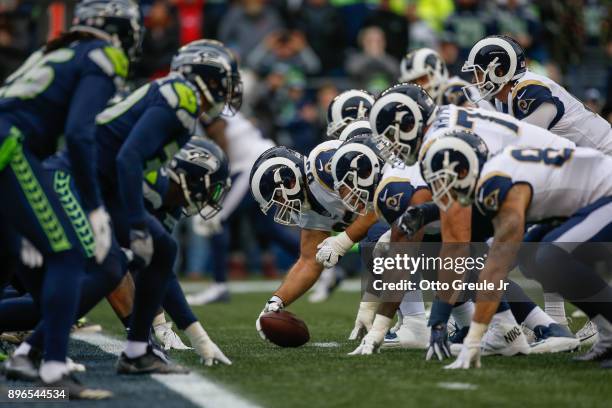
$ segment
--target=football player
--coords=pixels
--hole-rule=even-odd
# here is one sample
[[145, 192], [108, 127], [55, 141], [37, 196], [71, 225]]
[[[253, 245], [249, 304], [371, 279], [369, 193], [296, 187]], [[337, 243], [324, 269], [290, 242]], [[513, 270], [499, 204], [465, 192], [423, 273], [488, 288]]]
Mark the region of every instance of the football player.
[[[45, 323], [44, 362], [40, 368], [40, 378], [45, 385], [69, 389], [71, 398], [105, 398], [111, 396], [107, 391], [87, 389], [70, 376], [66, 362], [69, 331], [74, 320], [79, 298], [79, 291], [87, 257], [95, 256], [97, 262], [102, 262], [108, 253], [111, 237], [109, 217], [104, 207], [96, 172], [95, 117], [106, 105], [128, 74], [129, 61], [138, 51], [141, 35], [141, 24], [138, 6], [129, 0], [96, 1], [85, 0], [76, 5], [74, 20], [70, 30], [32, 54], [22, 66], [8, 78], [0, 90], [0, 184], [4, 193], [11, 197], [0, 205], [2, 216], [45, 257], [47, 264], [40, 300], [42, 316]], [[82, 197], [82, 205], [67, 208], [55, 192], [54, 180], [48, 178], [41, 165], [41, 161], [55, 152], [60, 135], [65, 135], [67, 152], [75, 169], [75, 181]]]
[[[535, 126], [520, 122], [510, 116], [475, 108], [469, 109], [450, 105], [427, 111], [432, 113], [425, 117], [419, 105], [423, 103], [417, 100], [412, 103], [397, 105], [396, 109], [403, 113], [401, 117], [406, 126], [403, 132], [398, 119], [396, 126], [383, 126], [373, 129], [375, 136], [386, 139], [391, 143], [389, 153], [400, 157], [408, 164], [416, 163], [417, 150], [426, 151], [428, 144], [440, 134], [453, 128], [475, 129], [480, 131], [492, 151], [496, 151], [511, 143], [522, 145], [535, 145], [543, 147], [573, 147], [573, 143]], [[443, 242], [456, 242], [485, 241], [491, 234], [487, 224], [469, 209], [456, 206], [452, 208], [443, 207], [439, 214]], [[446, 342], [446, 326], [453, 304], [441, 299], [451, 299], [455, 294], [451, 291], [438, 293], [439, 298], [434, 304], [429, 323], [432, 328], [432, 335], [429, 356], [436, 350], [451, 351]], [[525, 310], [516, 313], [520, 321], [532, 312], [538, 315], [537, 326], [543, 326], [546, 330], [540, 332], [540, 341], [555, 337], [554, 343], [562, 343], [563, 347], [575, 347], [574, 341], [569, 339], [567, 330], [551, 324], [536, 305], [526, 299], [522, 304]], [[507, 353], [525, 352], [525, 342], [522, 336], [512, 337], [515, 341], [505, 344], [503, 332], [501, 336], [493, 335], [486, 341], [492, 350], [503, 346]], [[516, 324], [512, 315], [500, 309], [500, 318], [506, 317], [504, 324], [496, 325], [496, 328], [514, 330]], [[440, 257], [463, 256], [460, 248], [443, 247]], [[447, 271], [441, 270], [439, 279], [451, 282], [454, 272], [446, 276]], [[546, 342], [540, 351], [550, 351], [548, 346], [554, 342]], [[374, 347], [375, 349], [382, 339], [379, 331]], [[375, 121], [375, 110], [373, 109], [370, 120]], [[441, 359], [445, 353], [435, 353]], [[373, 335], [366, 340], [370, 342], [374, 340]], [[502, 308], [508, 309], [508, 304], [502, 304]]]
[[[265, 214], [273, 214], [274, 220], [281, 225], [293, 225], [301, 227], [300, 244], [300, 255], [297, 261], [288, 272], [283, 282], [266, 304], [262, 312], [279, 311], [296, 300], [313, 286], [323, 271], [323, 266], [315, 260], [317, 246], [331, 235], [332, 231], [342, 232], [355, 219], [356, 214], [346, 209], [334, 190], [330, 167], [331, 158], [341, 142], [337, 140], [330, 140], [315, 147], [307, 158], [288, 148], [280, 146], [269, 149], [260, 156], [252, 168], [250, 176], [250, 185], [251, 193]], [[265, 338], [257, 318], [256, 327], [261, 336]]]
[[[599, 340], [588, 353], [575, 359], [583, 361], [603, 361], [603, 367], [612, 367], [612, 288], [573, 252], [581, 243], [610, 241], [612, 237], [612, 186], [611, 179], [612, 159], [597, 151], [587, 148], [531, 148], [508, 146], [488, 161], [486, 145], [477, 135], [463, 131], [444, 135], [436, 139], [422, 156], [423, 173], [427, 175], [437, 204], [449, 208], [451, 200], [468, 207], [475, 200], [480, 211], [492, 220], [495, 230], [494, 239], [479, 280], [492, 282], [504, 280], [514, 265], [524, 233], [526, 223], [537, 223], [552, 217], [565, 218], [565, 222], [547, 232], [533, 257], [536, 266], [530, 271], [538, 281], [554, 286], [557, 292], [583, 310], [599, 328]], [[457, 360], [445, 368], [467, 368], [480, 366], [481, 340], [501, 297], [497, 290], [480, 291], [472, 323]]]
[[343, 92], [335, 97], [329, 105], [327, 113], [327, 136], [334, 139], [338, 138], [346, 126], [355, 121], [367, 119], [368, 114], [374, 102], [374, 97], [365, 90], [352, 89]]
[[[610, 123], [588, 108], [565, 89], [551, 79], [528, 70], [523, 49], [513, 38], [506, 36], [489, 36], [477, 42], [471, 50], [467, 60], [462, 67], [463, 72], [473, 73], [473, 84], [464, 87], [465, 95], [472, 101], [493, 100], [498, 111], [510, 114], [518, 119], [549, 130], [553, 133], [571, 140], [578, 146], [590, 147], [599, 150], [608, 155], [612, 155], [612, 129]], [[553, 293], [545, 293], [546, 308], [560, 323], [567, 324], [563, 300]]]

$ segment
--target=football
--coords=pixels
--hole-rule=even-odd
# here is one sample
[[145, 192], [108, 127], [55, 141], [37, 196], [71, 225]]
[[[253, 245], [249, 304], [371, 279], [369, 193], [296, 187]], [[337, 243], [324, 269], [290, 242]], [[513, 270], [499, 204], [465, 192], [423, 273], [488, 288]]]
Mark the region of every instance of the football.
[[303, 345], [309, 341], [310, 337], [308, 329], [304, 322], [293, 314], [287, 311], [282, 311], [278, 312], [269, 312], [261, 316], [260, 321], [262, 330], [268, 339], [273, 343], [281, 347], [298, 347]]

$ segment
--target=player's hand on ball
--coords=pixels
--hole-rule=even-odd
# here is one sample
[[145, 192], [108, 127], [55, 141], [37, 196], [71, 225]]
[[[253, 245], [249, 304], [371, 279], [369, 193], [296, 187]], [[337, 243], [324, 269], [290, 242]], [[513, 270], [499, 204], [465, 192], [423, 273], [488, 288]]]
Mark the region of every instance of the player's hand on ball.
[[348, 340], [358, 340], [363, 338], [371, 328], [378, 308], [378, 302], [360, 302], [359, 309], [356, 318], [354, 327], [349, 336]]
[[404, 233], [407, 238], [411, 238], [417, 232], [421, 229], [424, 223], [424, 218], [423, 209], [417, 206], [413, 208], [411, 205], [397, 221], [397, 225], [400, 231]]
[[434, 356], [441, 361], [447, 358], [451, 358], [450, 347], [448, 340], [448, 335], [446, 325], [442, 323], [438, 323], [431, 328], [430, 344], [426, 354], [426, 360], [431, 360]]
[[260, 336], [264, 340], [268, 340], [262, 330], [260, 320], [261, 316], [266, 313], [271, 312], [278, 312], [283, 310], [284, 306], [283, 302], [281, 298], [277, 296], [272, 296], [268, 301], [262, 311], [259, 315], [256, 321], [256, 329]]
[[330, 268], [336, 265], [341, 257], [352, 247], [354, 243], [345, 232], [333, 237], [328, 237], [317, 246], [319, 250], [316, 255], [316, 260], [326, 268]]
[[460, 353], [456, 360], [451, 364], [445, 366], [444, 369], [458, 369], [481, 368], [481, 363], [480, 356], [481, 350], [480, 341], [468, 341], [467, 338], [464, 342]]

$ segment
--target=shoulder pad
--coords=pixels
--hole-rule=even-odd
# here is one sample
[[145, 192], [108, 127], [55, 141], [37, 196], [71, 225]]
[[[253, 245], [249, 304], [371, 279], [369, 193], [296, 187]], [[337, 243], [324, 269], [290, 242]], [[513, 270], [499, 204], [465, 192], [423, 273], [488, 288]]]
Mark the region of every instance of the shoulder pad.
[[399, 216], [401, 216], [410, 205], [412, 196], [416, 190], [409, 180], [396, 177], [389, 177], [382, 182], [376, 190], [374, 200], [375, 210], [378, 216], [382, 218], [391, 225]]
[[192, 86], [182, 81], [176, 80], [158, 82], [159, 86], [159, 90], [166, 102], [172, 109], [176, 111], [177, 116], [185, 128], [191, 131], [195, 128], [198, 111], [199, 111], [200, 101], [196, 91]]
[[129, 60], [123, 51], [116, 47], [109, 45], [95, 48], [88, 52], [89, 59], [95, 63], [105, 74], [112, 77], [117, 76], [124, 79], [127, 78], [129, 67]]
[[520, 120], [528, 116], [532, 113], [544, 102], [555, 103], [550, 88], [545, 84], [536, 80], [527, 80], [516, 85], [512, 92], [512, 108], [515, 117]]
[[476, 191], [476, 204], [479, 210], [482, 214], [491, 218], [495, 217], [508, 192], [512, 187], [514, 183], [509, 175], [499, 172], [493, 172], [481, 179]]

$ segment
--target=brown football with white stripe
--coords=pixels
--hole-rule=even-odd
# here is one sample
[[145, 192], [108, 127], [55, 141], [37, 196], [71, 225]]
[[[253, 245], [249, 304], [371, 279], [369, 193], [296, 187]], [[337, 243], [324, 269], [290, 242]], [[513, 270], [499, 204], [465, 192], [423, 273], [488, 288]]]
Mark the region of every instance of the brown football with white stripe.
[[261, 316], [260, 321], [261, 328], [267, 339], [271, 342], [281, 347], [298, 347], [303, 345], [309, 341], [310, 337], [308, 329], [305, 323], [290, 312], [284, 310], [279, 312], [268, 312]]

